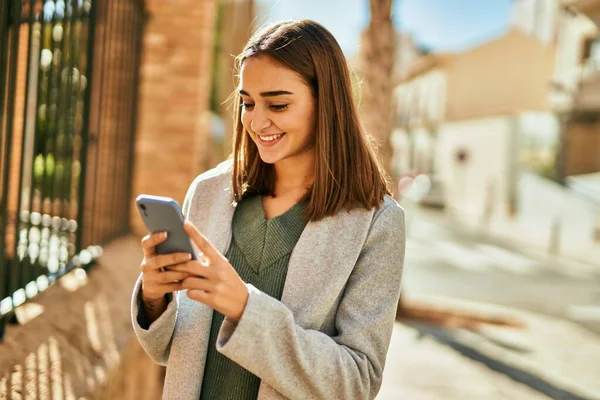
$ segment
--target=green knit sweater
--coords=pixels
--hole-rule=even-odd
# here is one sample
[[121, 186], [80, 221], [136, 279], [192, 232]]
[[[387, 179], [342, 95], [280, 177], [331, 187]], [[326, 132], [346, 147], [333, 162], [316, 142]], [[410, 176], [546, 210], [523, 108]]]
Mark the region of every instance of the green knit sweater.
[[[288, 264], [291, 253], [306, 225], [303, 213], [306, 207], [306, 202], [299, 202], [282, 215], [269, 220], [265, 219], [261, 196], [256, 195], [243, 200], [237, 205], [232, 224], [232, 242], [226, 256], [241, 278], [265, 293], [279, 300], [281, 299], [288, 268]], [[222, 400], [257, 399], [261, 379], [221, 354], [216, 349], [216, 341], [224, 316], [215, 311], [213, 315], [207, 356], [201, 390], [201, 399], [217, 399]]]

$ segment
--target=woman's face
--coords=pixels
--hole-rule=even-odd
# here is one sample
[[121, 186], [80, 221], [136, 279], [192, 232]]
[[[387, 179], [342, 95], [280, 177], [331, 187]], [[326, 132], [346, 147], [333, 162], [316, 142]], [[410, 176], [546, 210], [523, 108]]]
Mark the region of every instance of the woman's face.
[[310, 88], [296, 72], [280, 65], [265, 56], [256, 56], [248, 58], [244, 61], [241, 68], [239, 92], [242, 99], [242, 123], [252, 139], [257, 145], [261, 159], [267, 164], [274, 164], [284, 160], [295, 160], [313, 150], [315, 138], [315, 103]]

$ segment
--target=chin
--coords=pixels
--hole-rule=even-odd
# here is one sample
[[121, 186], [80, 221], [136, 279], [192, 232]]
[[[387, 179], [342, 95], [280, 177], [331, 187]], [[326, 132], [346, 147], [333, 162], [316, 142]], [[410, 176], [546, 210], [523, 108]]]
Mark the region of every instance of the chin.
[[262, 161], [267, 164], [275, 164], [281, 160], [283, 158], [280, 156], [268, 154], [262, 154], [259, 150], [259, 155]]

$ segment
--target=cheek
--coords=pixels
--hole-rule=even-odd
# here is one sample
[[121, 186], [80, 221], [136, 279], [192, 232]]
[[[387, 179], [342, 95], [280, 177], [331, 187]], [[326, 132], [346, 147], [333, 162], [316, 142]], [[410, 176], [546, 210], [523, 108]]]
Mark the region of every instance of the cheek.
[[293, 114], [291, 114], [280, 121], [281, 125], [284, 125], [279, 127], [284, 128], [284, 126], [290, 131], [294, 132], [303, 136], [312, 135], [314, 132], [316, 117], [313, 107], [308, 106], [301, 109], [297, 109]]
[[315, 133], [316, 123], [316, 113], [314, 107], [310, 107], [304, 110], [303, 114], [299, 120], [302, 121], [302, 131], [307, 135], [312, 137]]
[[243, 125], [247, 131], [250, 131], [250, 127], [251, 119], [250, 114], [244, 111], [242, 111], [241, 116], [241, 121]]

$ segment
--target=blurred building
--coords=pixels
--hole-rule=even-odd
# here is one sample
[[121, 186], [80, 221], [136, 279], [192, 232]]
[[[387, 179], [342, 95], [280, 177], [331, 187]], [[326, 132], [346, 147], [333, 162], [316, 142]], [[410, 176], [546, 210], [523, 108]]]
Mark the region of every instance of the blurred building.
[[553, 180], [563, 181], [566, 176], [600, 171], [600, 128], [595, 121], [600, 104], [592, 101], [600, 97], [600, 86], [593, 88], [595, 67], [597, 28], [587, 15], [573, 11], [573, 6], [554, 0], [524, 0], [514, 2], [512, 25], [504, 35], [464, 52], [449, 54], [423, 54], [398, 68], [396, 94], [398, 116], [392, 141], [394, 149], [393, 166], [399, 175], [424, 173], [432, 176], [446, 188], [444, 204], [460, 214], [479, 217], [491, 211], [504, 215], [512, 215], [518, 207], [519, 171], [524, 169]]
[[[567, 84], [571, 83], [567, 90], [571, 89], [572, 96], [569, 104], [572, 110], [567, 132], [567, 153], [573, 154], [572, 160], [576, 160], [578, 155], [583, 155], [581, 163], [566, 162], [565, 168], [566, 182], [568, 186], [596, 203], [600, 205], [600, 139], [600, 127], [599, 123], [600, 101], [600, 33], [598, 29], [600, 25], [600, 1], [594, 0], [572, 0], [564, 2], [573, 11], [572, 16], [571, 30], [575, 30], [575, 36], [582, 37], [583, 44], [579, 46], [580, 55], [577, 59], [581, 65], [569, 77], [567, 73]], [[594, 234], [596, 241], [600, 242], [600, 212], [595, 219]], [[595, 27], [589, 26], [592, 21]]]
[[512, 8], [511, 25], [519, 29], [538, 40], [545, 45], [552, 44], [556, 41], [560, 15], [560, 10], [557, 0], [514, 0]]
[[[400, 175], [407, 170], [434, 175], [450, 189], [446, 194], [448, 205], [459, 212], [481, 214], [489, 202], [508, 204], [515, 161], [515, 132], [533, 118], [551, 127], [555, 125], [549, 115], [543, 115], [551, 110], [547, 98], [547, 87], [552, 74], [553, 50], [517, 29], [512, 29], [506, 35], [465, 52], [454, 54], [431, 54], [424, 57], [416, 64], [411, 76], [396, 87], [399, 118], [393, 141], [397, 156], [394, 161]], [[559, 136], [555, 128], [554, 137]]]

